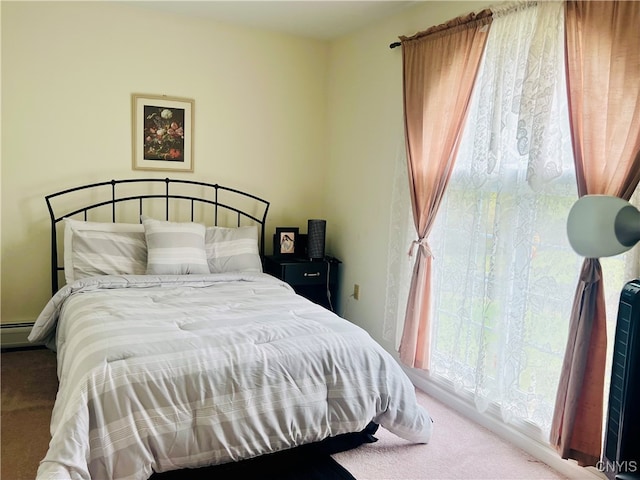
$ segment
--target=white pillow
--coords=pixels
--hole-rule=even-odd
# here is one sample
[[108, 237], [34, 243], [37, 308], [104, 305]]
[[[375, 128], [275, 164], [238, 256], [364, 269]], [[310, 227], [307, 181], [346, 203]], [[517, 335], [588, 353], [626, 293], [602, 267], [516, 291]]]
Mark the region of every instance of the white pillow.
[[147, 261], [147, 251], [144, 233], [144, 227], [140, 224], [89, 222], [70, 219], [65, 219], [64, 244], [64, 265], [65, 279], [68, 285], [76, 280], [96, 275], [145, 274]]
[[206, 228], [205, 241], [205, 246], [209, 269], [211, 273], [241, 272], [262, 272], [262, 264], [259, 253], [258, 244], [258, 229], [256, 225], [236, 228], [212, 227]]
[[205, 234], [205, 226], [197, 223], [183, 223], [163, 221], [143, 217], [143, 223], [147, 247], [147, 264], [146, 273], [163, 275], [206, 274], [210, 273], [207, 261], [204, 242]]

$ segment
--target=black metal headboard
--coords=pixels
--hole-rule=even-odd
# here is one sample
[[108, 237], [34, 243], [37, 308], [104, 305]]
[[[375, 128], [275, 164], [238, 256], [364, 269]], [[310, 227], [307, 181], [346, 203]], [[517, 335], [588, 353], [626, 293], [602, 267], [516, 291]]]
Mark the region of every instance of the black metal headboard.
[[[45, 197], [51, 220], [51, 241], [52, 293], [56, 294], [59, 284], [58, 277], [64, 266], [60, 265], [57, 228], [59, 222], [67, 218], [81, 215], [83, 220], [90, 220], [90, 214], [102, 214], [98, 221], [120, 222], [125, 215], [140, 221], [140, 216], [144, 214], [157, 217], [161, 215], [167, 220], [186, 221], [196, 221], [215, 226], [241, 226], [247, 224], [259, 226], [260, 236], [259, 252], [264, 258], [266, 218], [270, 203], [254, 195], [221, 185], [195, 181], [163, 178], [113, 180], [79, 186], [51, 194]], [[148, 211], [155, 207], [151, 215]], [[186, 206], [189, 216], [184, 212]]]

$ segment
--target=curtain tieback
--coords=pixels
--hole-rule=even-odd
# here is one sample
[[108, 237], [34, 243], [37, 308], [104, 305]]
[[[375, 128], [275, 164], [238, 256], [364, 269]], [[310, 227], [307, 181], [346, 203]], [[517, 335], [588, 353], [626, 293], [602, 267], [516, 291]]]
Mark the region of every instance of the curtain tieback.
[[429, 245], [426, 237], [415, 240], [412, 241], [411, 246], [408, 252], [409, 257], [412, 257], [414, 252], [414, 247], [417, 245], [423, 248], [424, 252], [427, 257], [433, 257], [433, 255]]

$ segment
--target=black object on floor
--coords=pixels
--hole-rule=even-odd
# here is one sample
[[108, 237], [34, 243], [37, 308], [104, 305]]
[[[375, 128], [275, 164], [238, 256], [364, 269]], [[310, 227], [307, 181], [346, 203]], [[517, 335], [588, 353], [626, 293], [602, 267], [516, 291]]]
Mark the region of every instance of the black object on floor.
[[241, 461], [194, 469], [185, 469], [153, 474], [149, 480], [176, 480], [180, 479], [199, 480], [235, 480], [239, 479], [254, 480], [356, 480], [348, 471], [333, 459], [330, 455], [355, 448], [365, 443], [372, 443], [378, 440], [373, 435], [379, 426], [372, 422], [361, 432], [345, 434], [326, 439], [320, 442], [305, 445], [291, 449]]

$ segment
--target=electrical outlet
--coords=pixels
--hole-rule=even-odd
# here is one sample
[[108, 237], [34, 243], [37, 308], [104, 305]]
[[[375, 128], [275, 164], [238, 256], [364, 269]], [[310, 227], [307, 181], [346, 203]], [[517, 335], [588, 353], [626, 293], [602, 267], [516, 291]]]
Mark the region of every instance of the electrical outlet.
[[358, 284], [354, 284], [353, 292], [353, 296], [355, 300], [359, 300], [359, 294], [360, 288]]

